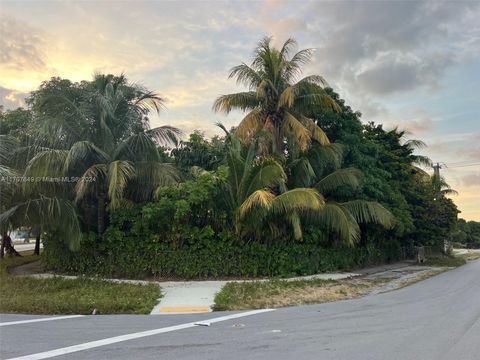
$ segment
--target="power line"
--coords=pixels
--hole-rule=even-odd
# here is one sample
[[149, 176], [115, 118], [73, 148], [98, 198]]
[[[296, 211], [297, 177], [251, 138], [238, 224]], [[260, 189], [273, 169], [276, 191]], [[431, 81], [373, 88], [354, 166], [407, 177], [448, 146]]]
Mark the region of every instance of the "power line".
[[453, 165], [451, 164], [446, 167], [448, 168], [456, 168], [467, 167], [476, 166], [480, 166], [480, 162], [476, 163], [474, 163], [459, 165]]

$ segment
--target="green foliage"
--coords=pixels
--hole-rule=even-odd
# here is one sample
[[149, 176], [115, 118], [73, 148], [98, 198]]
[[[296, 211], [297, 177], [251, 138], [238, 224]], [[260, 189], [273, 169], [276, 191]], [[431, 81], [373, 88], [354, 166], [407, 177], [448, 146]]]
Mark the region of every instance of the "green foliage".
[[225, 145], [222, 139], [218, 137], [214, 137], [209, 142], [201, 132], [197, 131], [189, 135], [189, 141], [182, 141], [179, 147], [172, 150], [172, 155], [174, 158], [175, 163], [183, 172], [189, 173], [192, 167], [199, 167], [208, 171], [215, 170], [223, 162], [224, 156]]
[[111, 224], [100, 244], [93, 233], [84, 240], [81, 249], [75, 253], [70, 252], [50, 235], [44, 243], [44, 259], [48, 268], [70, 273], [97, 274], [108, 276], [122, 276], [135, 278], [149, 276], [195, 278], [234, 276], [283, 276], [312, 274], [325, 271], [346, 270], [356, 267], [397, 259], [401, 256], [400, 251], [388, 259], [383, 251], [372, 244], [361, 248], [330, 247], [321, 245], [321, 233], [307, 233], [304, 242], [274, 241], [267, 243], [239, 241], [233, 232], [226, 230], [228, 212], [222, 211], [220, 182], [222, 175], [206, 173], [196, 179], [162, 190], [159, 194], [158, 202], [135, 208], [118, 210], [112, 215]]
[[459, 242], [466, 245], [470, 247], [480, 248], [480, 222], [472, 221], [466, 221], [463, 219], [459, 219], [456, 225], [456, 229], [451, 235], [451, 240]]
[[[344, 269], [379, 261], [393, 261], [414, 244], [441, 248], [445, 239], [454, 239], [463, 243], [480, 244], [480, 232], [475, 224], [457, 222], [457, 208], [445, 195], [454, 193], [440, 176], [429, 177], [419, 166], [431, 166], [431, 160], [414, 152], [425, 144], [419, 140], [407, 139], [405, 131], [384, 129], [382, 125], [360, 122], [361, 113], [353, 111], [317, 74], [300, 79], [301, 69], [311, 57], [311, 48], [295, 52], [296, 41], [289, 38], [280, 49], [273, 48], [270, 37], [258, 43], [251, 65], [242, 64], [231, 69], [230, 76], [249, 88], [244, 92], [221, 96], [214, 102], [214, 110], [228, 113], [235, 109], [247, 112], [246, 116], [231, 133], [221, 126], [227, 135], [208, 140], [198, 130], [178, 146], [179, 130], [168, 126], [149, 129], [149, 113], [162, 109], [164, 98], [119, 76], [97, 74], [92, 81], [73, 82], [57, 77], [45, 82], [27, 99], [28, 109], [0, 112], [0, 175], [24, 174], [34, 176], [81, 177], [77, 183], [0, 184], [0, 224], [4, 229], [20, 226], [40, 226], [47, 235], [45, 242], [45, 261], [50, 268], [73, 273], [105, 274], [134, 277], [154, 275], [187, 277], [308, 274], [320, 271]], [[77, 253], [68, 252], [66, 243], [79, 238], [81, 229], [85, 236]]]
[[452, 267], [457, 267], [466, 264], [466, 260], [464, 258], [460, 257], [451, 256], [445, 255], [434, 255], [430, 256], [427, 256], [426, 261], [422, 265], [429, 266]]
[[170, 242], [162, 241], [159, 235], [146, 232], [139, 234], [133, 229], [126, 233], [116, 228], [110, 228], [107, 232], [100, 251], [94, 243], [85, 243], [85, 247], [91, 247], [89, 251], [82, 250], [73, 255], [58, 247], [58, 242], [52, 242], [45, 245], [44, 257], [48, 268], [69, 273], [93, 274], [137, 278], [152, 276], [182, 278], [210, 278], [260, 276], [281, 276], [308, 275], [322, 272], [350, 270], [354, 268], [382, 263], [388, 260], [398, 260], [401, 256], [401, 252], [389, 257], [383, 250], [372, 245], [360, 248], [323, 248], [313, 243], [282, 243], [262, 244], [254, 242], [246, 244], [240, 244], [233, 235], [226, 232], [216, 234], [210, 226], [203, 229], [194, 228], [184, 232], [184, 242], [182, 247], [175, 246], [173, 238]]

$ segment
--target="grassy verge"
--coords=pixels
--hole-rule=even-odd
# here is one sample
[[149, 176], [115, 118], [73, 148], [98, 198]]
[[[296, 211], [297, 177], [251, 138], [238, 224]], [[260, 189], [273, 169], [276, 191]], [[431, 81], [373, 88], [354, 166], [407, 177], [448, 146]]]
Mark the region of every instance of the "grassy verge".
[[221, 291], [216, 295], [215, 300], [214, 310], [218, 311], [225, 310], [237, 310], [267, 308], [274, 308], [306, 304], [321, 303], [352, 298], [363, 295], [369, 292], [371, 288], [378, 285], [379, 281], [371, 281], [360, 279], [350, 279], [341, 281], [325, 280], [304, 280], [290, 281], [272, 280], [261, 282], [233, 282], [227, 283]]
[[469, 252], [469, 253], [461, 255], [458, 256], [468, 261], [476, 260], [480, 259], [480, 252]]
[[440, 274], [449, 270], [450, 269], [443, 269], [439, 270], [425, 271], [416, 276], [404, 281], [402, 281], [399, 285], [397, 289], [403, 288], [414, 284], [420, 282], [429, 278]]
[[423, 265], [428, 266], [450, 267], [456, 267], [464, 265], [467, 261], [462, 257], [458, 256], [435, 255], [437, 256], [428, 256], [423, 264]]
[[158, 286], [154, 284], [140, 285], [117, 283], [94, 279], [66, 279], [59, 277], [42, 279], [29, 277], [15, 277], [8, 274], [7, 269], [38, 260], [38, 256], [24, 256], [15, 258], [5, 258], [0, 260], [0, 312], [5, 313], [54, 314], [91, 314], [95, 308], [99, 314], [117, 314], [121, 313], [146, 314], [150, 312], [160, 296], [160, 291]]

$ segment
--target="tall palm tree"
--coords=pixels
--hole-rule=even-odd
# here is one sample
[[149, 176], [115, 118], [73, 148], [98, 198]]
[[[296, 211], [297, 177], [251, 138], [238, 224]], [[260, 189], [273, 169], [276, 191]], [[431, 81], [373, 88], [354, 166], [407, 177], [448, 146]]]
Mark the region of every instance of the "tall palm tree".
[[246, 142], [250, 141], [261, 132], [268, 133], [269, 137], [263, 140], [269, 145], [264, 151], [269, 154], [283, 155], [286, 147], [297, 147], [304, 152], [313, 140], [321, 144], [328, 144], [329, 140], [323, 131], [309, 116], [318, 108], [327, 108], [337, 111], [341, 110], [338, 105], [323, 89], [327, 84], [321, 76], [313, 75], [298, 79], [302, 71], [302, 66], [310, 60], [313, 50], [309, 49], [301, 50], [291, 55], [297, 42], [293, 39], [288, 39], [279, 50], [271, 46], [271, 37], [265, 37], [258, 43], [251, 66], [244, 63], [231, 69], [229, 77], [236, 78], [237, 83], [248, 87], [248, 91], [219, 96], [214, 103], [213, 107], [214, 111], [228, 113], [235, 109], [248, 112], [236, 129], [236, 135]]
[[164, 100], [154, 93], [134, 84], [129, 84], [124, 76], [96, 75], [92, 83], [83, 83], [80, 88], [80, 95], [73, 98], [66, 92], [51, 92], [40, 98], [38, 106], [43, 115], [40, 119], [43, 131], [37, 144], [35, 156], [29, 161], [26, 171], [27, 175], [42, 176], [66, 176], [80, 179], [74, 186], [75, 200], [80, 203], [83, 201], [96, 203], [98, 233], [102, 235], [105, 229], [106, 213], [125, 204], [127, 200], [145, 201], [153, 197], [155, 189], [162, 184], [175, 181], [176, 175], [174, 168], [169, 164], [161, 164], [157, 146], [175, 144], [180, 133], [178, 129], [167, 125], [150, 129], [148, 115], [153, 110], [158, 112], [162, 108]]

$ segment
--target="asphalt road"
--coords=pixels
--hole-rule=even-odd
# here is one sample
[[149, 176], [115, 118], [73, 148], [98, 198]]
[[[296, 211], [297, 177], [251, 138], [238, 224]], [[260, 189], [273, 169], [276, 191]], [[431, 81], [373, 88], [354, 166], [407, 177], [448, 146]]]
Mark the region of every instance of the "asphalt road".
[[[196, 315], [116, 316], [91, 316], [16, 324], [4, 324], [9, 322], [49, 317], [43, 316], [2, 315], [0, 327], [0, 358], [44, 359], [54, 357], [58, 359], [260, 359], [297, 359], [414, 360], [480, 360], [480, 261], [476, 261], [403, 289], [359, 299], [325, 304], [287, 308], [247, 316], [243, 313], [215, 313]], [[198, 326], [191, 323], [203, 320], [203, 325], [213, 318], [217, 319], [208, 326]]]

